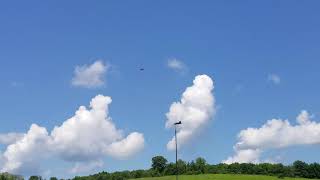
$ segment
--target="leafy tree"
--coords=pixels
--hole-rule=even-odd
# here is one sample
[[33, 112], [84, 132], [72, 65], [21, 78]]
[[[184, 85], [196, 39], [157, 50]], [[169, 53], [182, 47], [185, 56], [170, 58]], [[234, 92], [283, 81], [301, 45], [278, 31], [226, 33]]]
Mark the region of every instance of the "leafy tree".
[[146, 174], [144, 170], [135, 170], [131, 172], [131, 176], [134, 178], [140, 178], [145, 177]]
[[241, 174], [241, 170], [240, 165], [239, 163], [232, 163], [234, 164], [230, 164], [228, 167], [228, 172], [234, 174]]
[[255, 165], [251, 163], [243, 163], [238, 165], [240, 165], [240, 173], [243, 174], [254, 174], [254, 167]]
[[178, 174], [185, 174], [187, 171], [187, 166], [186, 162], [180, 159], [177, 161], [177, 166]]
[[176, 173], [176, 168], [175, 163], [171, 163], [167, 164], [167, 165], [164, 171], [164, 175], [175, 175]]
[[308, 170], [308, 178], [320, 178], [320, 164], [316, 163], [313, 163], [309, 165]]
[[206, 164], [207, 164], [205, 159], [200, 157], [198, 158], [197, 158], [195, 163], [197, 170], [198, 171], [203, 174], [204, 173], [206, 172]]
[[35, 176], [31, 176], [30, 175], [29, 180], [42, 180], [42, 177], [41, 176], [37, 176], [33, 175]]
[[200, 174], [202, 172], [199, 171], [197, 166], [195, 162], [194, 161], [190, 161], [192, 162], [188, 163], [187, 168], [187, 172], [189, 173], [186, 173], [192, 175], [196, 174]]
[[166, 159], [162, 156], [156, 156], [152, 158], [152, 169], [156, 171], [161, 174], [163, 173], [167, 165], [167, 161], [168, 163], [167, 159]]
[[300, 161], [295, 161], [293, 164], [294, 171], [294, 175], [297, 177], [308, 177], [308, 164], [304, 162]]

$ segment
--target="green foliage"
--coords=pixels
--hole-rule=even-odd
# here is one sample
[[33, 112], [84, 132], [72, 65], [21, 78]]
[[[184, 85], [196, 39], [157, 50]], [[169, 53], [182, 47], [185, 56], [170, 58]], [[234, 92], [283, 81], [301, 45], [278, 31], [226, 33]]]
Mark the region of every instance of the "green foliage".
[[37, 176], [33, 175], [35, 176], [31, 176], [30, 175], [29, 180], [42, 180], [42, 177], [41, 176]]
[[[152, 158], [152, 168], [145, 170], [139, 170], [115, 172], [111, 173], [105, 172], [101, 172], [93, 175], [80, 177], [76, 176], [71, 180], [123, 180], [141, 178], [141, 180], [146, 180], [153, 178], [152, 180], [172, 180], [176, 174], [182, 175], [180, 180], [201, 180], [205, 179], [234, 180], [265, 180], [288, 179], [288, 177], [309, 178], [320, 179], [320, 164], [316, 163], [308, 164], [301, 161], [296, 161], [291, 165], [275, 164], [263, 163], [259, 164], [245, 163], [221, 164], [212, 165], [208, 164], [204, 158], [198, 158], [194, 161], [186, 162], [180, 159], [175, 163], [170, 163], [162, 156], [157, 156]], [[0, 180], [17, 180], [8, 177], [1, 174], [0, 176]], [[41, 176], [31, 176], [28, 180], [42, 180]], [[54, 177], [51, 177], [50, 180], [58, 180]], [[185, 175], [194, 175], [192, 176], [183, 176]]]
[[293, 163], [294, 175], [297, 177], [308, 177], [309, 175], [308, 176], [308, 171], [309, 165], [307, 163], [300, 161], [296, 161]]
[[[272, 176], [260, 175], [247, 175], [229, 174], [203, 174], [199, 175], [185, 175], [179, 176], [179, 180], [281, 180], [282, 178]], [[164, 176], [166, 177], [162, 177], [144, 178], [138, 180], [175, 180], [175, 176]], [[286, 180], [305, 180], [307, 179], [299, 178], [283, 178]]]
[[166, 159], [162, 156], [156, 156], [152, 158], [152, 169], [156, 171], [160, 174], [162, 174], [164, 171], [167, 165], [167, 161], [168, 163], [167, 159]]
[[177, 161], [177, 168], [178, 174], [185, 174], [187, 171], [187, 166], [186, 162], [180, 159]]
[[23, 180], [24, 178], [22, 176], [14, 175], [7, 173], [0, 173], [0, 180]]
[[[190, 176], [193, 177], [201, 177], [204, 179], [200, 174], [227, 174], [223, 177], [228, 177], [232, 174], [245, 175], [265, 175], [265, 177], [271, 177], [274, 179], [282, 179], [286, 177], [320, 178], [320, 166], [318, 163], [308, 164], [301, 161], [297, 161], [291, 166], [285, 166], [282, 164], [274, 164], [264, 163], [260, 164], [244, 163], [234, 163], [229, 165], [225, 164], [221, 164], [213, 165], [208, 164], [204, 158], [198, 158], [194, 161], [189, 162], [187, 163], [182, 160], [178, 160], [177, 165], [174, 163], [167, 163], [167, 160], [161, 156], [157, 156], [152, 159], [152, 167], [148, 170], [144, 170], [126, 171], [110, 173], [104, 172], [89, 176], [85, 177], [76, 177], [72, 180], [120, 180], [140, 178], [154, 177], [156, 178], [152, 180], [157, 180], [157, 176], [164, 180], [161, 176], [170, 176], [174, 177], [177, 173], [181, 175], [200, 175], [198, 176]], [[256, 177], [256, 179], [260, 179], [264, 176], [248, 176], [251, 177]], [[248, 177], [246, 176], [235, 176], [237, 177]]]
[[202, 174], [206, 173], [207, 171], [207, 164], [205, 159], [200, 157], [198, 158], [197, 158], [195, 162], [195, 166], [196, 170]]
[[[208, 164], [204, 158], [198, 158], [194, 161], [186, 162], [180, 159], [177, 163], [170, 163], [162, 156], [157, 156], [152, 159], [152, 166], [150, 169], [144, 170], [122, 171], [110, 173], [104, 171], [93, 175], [81, 177], [77, 176], [71, 180], [124, 180], [142, 178], [141, 180], [174, 180], [177, 173], [181, 176], [180, 180], [200, 180], [204, 179], [235, 180], [266, 180], [289, 179], [288, 177], [295, 177], [295, 180], [305, 178], [320, 179], [320, 164], [316, 163], [308, 164], [302, 161], [296, 161], [291, 165], [286, 166], [282, 164], [273, 164], [265, 163], [259, 164], [245, 163], [221, 164], [212, 165]], [[9, 174], [10, 173], [0, 173], [0, 180], [23, 180], [23, 177]], [[30, 176], [29, 180], [43, 180], [41, 176]], [[55, 177], [51, 177], [50, 180], [59, 180]], [[187, 175], [194, 175], [192, 176], [185, 176]]]
[[164, 171], [164, 174], [167, 175], [175, 175], [176, 173], [176, 168], [175, 163], [169, 163], [166, 167]]
[[[257, 175], [252, 175], [232, 174], [201, 174], [199, 175], [185, 175], [179, 176], [179, 180], [279, 180], [283, 179], [288, 180], [305, 180], [307, 179], [299, 178], [281, 178], [273, 176]], [[165, 177], [160, 177], [148, 178], [136, 179], [139, 180], [175, 180], [175, 176], [163, 176]]]

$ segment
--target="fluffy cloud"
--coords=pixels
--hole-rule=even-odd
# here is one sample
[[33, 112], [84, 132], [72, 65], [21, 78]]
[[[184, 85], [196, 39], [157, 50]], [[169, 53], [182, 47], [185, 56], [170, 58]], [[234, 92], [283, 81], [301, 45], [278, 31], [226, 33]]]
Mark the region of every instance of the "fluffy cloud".
[[291, 125], [289, 121], [280, 119], [274, 119], [270, 120], [260, 128], [249, 128], [241, 131], [238, 136], [238, 143], [234, 147], [235, 151], [235, 155], [222, 162], [224, 163], [243, 162], [251, 162], [255, 163], [260, 162], [260, 156], [263, 151], [270, 149], [284, 148], [289, 147], [295, 145], [303, 145], [320, 144], [320, 123], [311, 120], [312, 116], [311, 117], [307, 111], [303, 110], [297, 117], [297, 125]]
[[76, 66], [76, 67], [74, 71], [74, 76], [72, 80], [72, 85], [77, 86], [91, 88], [102, 86], [105, 84], [104, 77], [109, 67], [106, 63], [105, 65], [102, 61], [97, 61], [90, 65]]
[[[182, 121], [177, 130], [177, 136], [179, 140], [178, 143], [178, 147], [184, 144], [188, 141], [205, 125], [213, 116], [215, 112], [215, 100], [212, 92], [214, 87], [212, 79], [206, 75], [199, 75], [194, 78], [193, 85], [187, 88], [182, 95], [180, 102], [174, 102], [171, 106], [169, 111], [166, 115], [167, 119], [166, 124], [166, 128], [172, 128], [175, 122]], [[175, 141], [173, 137], [168, 143], [167, 148], [172, 151], [175, 147]]]
[[143, 149], [144, 145], [144, 138], [142, 134], [140, 133], [134, 132], [129, 135], [124, 139], [123, 140], [112, 143], [109, 147], [105, 152], [111, 156], [116, 157], [120, 159], [124, 159], [127, 158]]
[[167, 65], [168, 67], [174, 70], [178, 71], [182, 73], [187, 71], [188, 68], [187, 67], [183, 62], [175, 58], [170, 58], [169, 60], [168, 58]]
[[8, 133], [6, 134], [0, 134], [0, 144], [11, 144], [17, 141], [23, 137], [25, 135], [21, 133]]
[[235, 152], [234, 156], [230, 157], [227, 158], [229, 159], [224, 160], [223, 163], [230, 164], [237, 162], [240, 163], [258, 163], [260, 162], [259, 158], [261, 153], [261, 150], [257, 149], [246, 149], [242, 150], [240, 149], [236, 149]]
[[32, 124], [28, 132], [20, 139], [14, 143], [9, 145], [6, 150], [3, 154], [4, 163], [1, 170], [3, 172], [14, 172], [12, 173], [20, 172], [24, 172], [29, 170], [33, 170], [29, 173], [33, 173], [38, 168], [35, 166], [36, 162], [45, 156], [45, 152], [50, 152], [48, 148], [49, 138], [48, 133], [46, 129], [35, 124]]
[[270, 81], [274, 83], [275, 84], [280, 84], [281, 80], [279, 75], [275, 74], [269, 74], [268, 77], [268, 81]]
[[46, 129], [35, 124], [31, 125], [30, 130], [15, 142], [9, 145], [3, 155], [4, 164], [0, 166], [2, 171], [17, 173], [26, 172], [25, 168], [35, 169], [39, 167], [38, 160], [48, 157], [57, 157], [66, 161], [72, 162], [76, 163], [71, 172], [79, 172], [94, 166], [101, 165], [103, 156], [109, 156], [122, 159], [133, 155], [142, 149], [144, 145], [144, 136], [140, 133], [134, 132], [125, 137], [122, 131], [116, 128], [109, 114], [108, 108], [112, 101], [108, 96], [97, 95], [91, 102], [89, 110], [83, 106], [78, 109], [73, 117], [67, 120], [60, 126], [56, 126], [49, 135]]
[[103, 161], [99, 160], [95, 161], [83, 162], [79, 162], [75, 163], [74, 167], [71, 170], [70, 168], [70, 173], [75, 174], [86, 172], [88, 172], [95, 169], [100, 168], [103, 166]]

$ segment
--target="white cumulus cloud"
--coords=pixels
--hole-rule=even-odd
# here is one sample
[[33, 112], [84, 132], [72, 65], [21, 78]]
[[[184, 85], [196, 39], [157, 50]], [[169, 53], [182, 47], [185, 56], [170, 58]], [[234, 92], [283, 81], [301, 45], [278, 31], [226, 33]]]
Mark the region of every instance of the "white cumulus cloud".
[[105, 83], [105, 76], [107, 71], [109, 67], [110, 66], [106, 64], [99, 60], [90, 65], [88, 65], [76, 66], [75, 70], [74, 71], [74, 76], [72, 80], [72, 85], [82, 87], [91, 88], [103, 86]]
[[287, 120], [277, 119], [268, 120], [262, 127], [258, 128], [249, 128], [241, 131], [238, 136], [238, 142], [234, 147], [235, 155], [230, 157], [223, 162], [228, 164], [236, 162], [250, 162], [254, 163], [261, 162], [260, 157], [261, 153], [269, 149], [286, 148], [295, 145], [305, 145], [320, 144], [320, 122], [313, 121], [311, 120], [312, 116], [306, 111], [304, 110], [296, 117], [297, 124], [293, 125]]
[[0, 144], [10, 144], [15, 142], [22, 138], [25, 135], [22, 133], [16, 133], [12, 132], [14, 133], [0, 134]]
[[121, 140], [122, 141], [113, 142], [105, 152], [111, 156], [116, 157], [120, 159], [124, 159], [127, 158], [143, 149], [144, 145], [144, 138], [142, 134], [140, 133], [134, 132], [127, 136], [126, 138]]
[[25, 172], [29, 169], [37, 169], [40, 165], [42, 159], [48, 157], [55, 157], [66, 161], [76, 163], [71, 172], [75, 172], [82, 171], [101, 164], [101, 159], [106, 156], [122, 159], [133, 155], [141, 150], [144, 146], [144, 139], [143, 134], [136, 132], [132, 132], [126, 137], [122, 130], [116, 128], [109, 114], [109, 106], [112, 101], [109, 96], [98, 95], [92, 99], [88, 109], [84, 106], [80, 106], [73, 117], [69, 118], [60, 126], [56, 126], [49, 135], [46, 129], [35, 124], [31, 125], [30, 130], [21, 138], [9, 145], [3, 154], [3, 159], [4, 163], [0, 165], [1, 171], [5, 171], [15, 173]]
[[[169, 111], [166, 115], [167, 119], [166, 124], [165, 123], [166, 128], [172, 128], [175, 122], [182, 121], [177, 130], [178, 144], [179, 147], [184, 144], [192, 138], [201, 128], [205, 126], [208, 121], [212, 119], [212, 118], [215, 113], [215, 99], [212, 92], [214, 87], [213, 81], [209, 76], [205, 75], [199, 75], [195, 77], [192, 86], [188, 87], [184, 92], [180, 101], [172, 104]], [[173, 137], [167, 144], [167, 149], [172, 150], [175, 148], [175, 141]]]
[[168, 67], [174, 70], [182, 73], [186, 72], [188, 68], [187, 67], [182, 61], [175, 58], [170, 58], [169, 60], [168, 58], [167, 65]]
[[30, 173], [35, 173], [38, 168], [36, 165], [39, 160], [45, 156], [45, 152], [50, 152], [48, 147], [49, 139], [48, 133], [46, 129], [35, 124], [32, 124], [28, 132], [20, 139], [12, 144], [9, 145], [6, 150], [3, 154], [3, 159], [4, 163], [0, 167], [2, 166], [1, 172], [23, 173], [30, 170]]
[[69, 172], [73, 174], [83, 173], [84, 172], [88, 172], [95, 169], [100, 168], [102, 167], [104, 163], [103, 162], [102, 160], [97, 160], [97, 161], [81, 162], [79, 162], [75, 163], [74, 167], [71, 168]]

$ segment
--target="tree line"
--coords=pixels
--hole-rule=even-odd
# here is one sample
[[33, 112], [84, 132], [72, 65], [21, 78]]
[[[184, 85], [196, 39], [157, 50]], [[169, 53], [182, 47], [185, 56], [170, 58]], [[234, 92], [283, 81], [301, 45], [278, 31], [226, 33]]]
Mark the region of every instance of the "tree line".
[[72, 180], [122, 180], [135, 178], [152, 177], [167, 176], [174, 175], [177, 173], [183, 175], [213, 174], [240, 174], [259, 175], [263, 175], [276, 176], [280, 178], [289, 177], [296, 177], [309, 178], [320, 179], [320, 164], [316, 163], [308, 164], [302, 161], [296, 161], [291, 165], [276, 164], [266, 163], [257, 164], [247, 163], [242, 163], [224, 164], [222, 163], [214, 165], [208, 164], [204, 158], [198, 158], [190, 162], [186, 162], [182, 160], [178, 160], [177, 164], [172, 162], [168, 162], [167, 159], [162, 156], [157, 156], [152, 158], [152, 164], [150, 169], [144, 170], [139, 170], [116, 172], [112, 173], [102, 172], [94, 175], [82, 177], [76, 177]]
[[[259, 175], [263, 175], [276, 176], [280, 178], [289, 177], [298, 177], [307, 178], [320, 179], [320, 164], [314, 163], [309, 164], [302, 161], [296, 161], [290, 165], [277, 164], [265, 163], [257, 164], [247, 163], [243, 163], [223, 164], [223, 163], [212, 165], [207, 163], [204, 158], [198, 158], [190, 162], [186, 162], [182, 160], [178, 160], [177, 164], [172, 162], [168, 162], [168, 160], [162, 156], [154, 156], [151, 161], [151, 168], [146, 170], [120, 171], [109, 173], [104, 171], [93, 175], [85, 176], [77, 176], [71, 179], [66, 180], [123, 180], [136, 178], [151, 177], [167, 176], [179, 174], [184, 175], [213, 174], [238, 174]], [[0, 180], [14, 180], [18, 179], [21, 180], [21, 176], [10, 176], [6, 173], [7, 174], [0, 174]], [[31, 176], [28, 180], [46, 180], [39, 176]], [[59, 180], [55, 177], [51, 177], [50, 180]]]
[[25, 179], [21, 176], [9, 174], [10, 173], [4, 172], [6, 173], [0, 173], [0, 180], [22, 180]]

